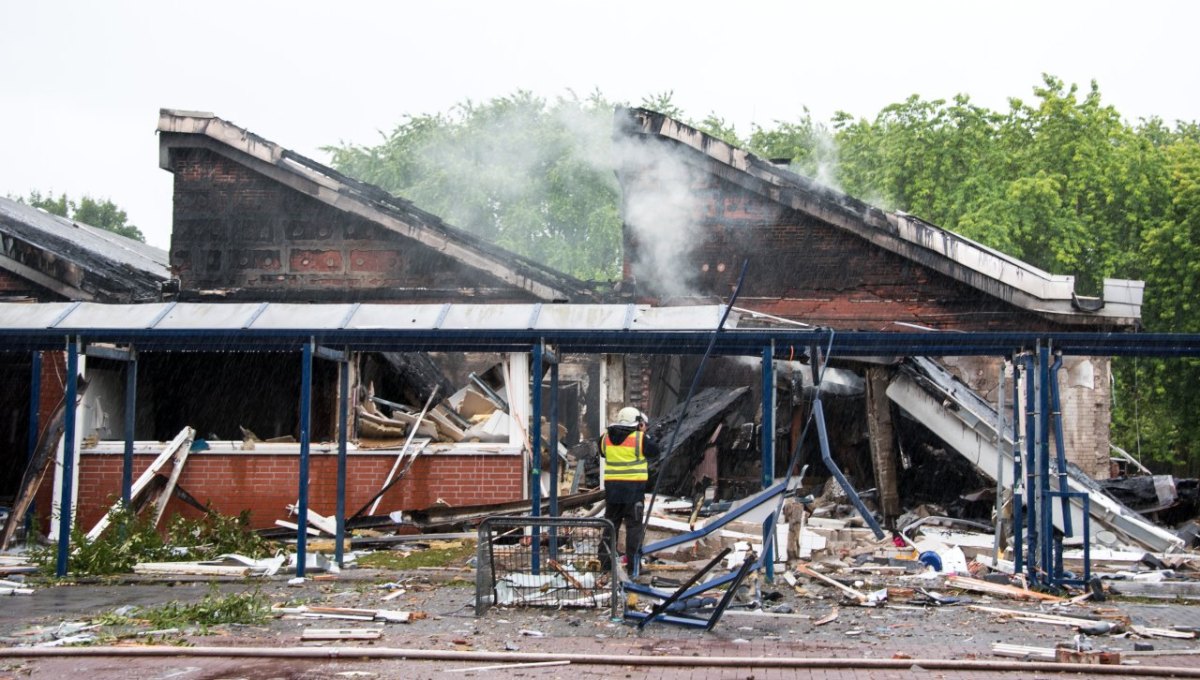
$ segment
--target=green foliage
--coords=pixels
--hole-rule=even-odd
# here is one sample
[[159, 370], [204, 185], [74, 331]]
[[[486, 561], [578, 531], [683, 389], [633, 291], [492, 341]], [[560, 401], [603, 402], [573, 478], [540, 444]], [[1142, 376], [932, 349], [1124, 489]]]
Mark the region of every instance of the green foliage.
[[835, 173], [838, 160], [838, 147], [828, 127], [812, 120], [810, 113], [805, 109], [803, 115], [795, 122], [777, 122], [775, 127], [769, 130], [755, 125], [748, 142], [748, 150], [775, 162], [786, 162], [792, 171], [817, 180], [831, 187], [839, 186]]
[[[169, 523], [166, 541], [146, 518], [135, 515], [126, 505], [120, 504], [110, 513], [108, 527], [94, 540], [90, 540], [82, 529], [77, 526], [72, 532], [72, 549], [68, 556], [68, 571], [73, 577], [113, 575], [132, 572], [134, 564], [142, 562], [177, 561], [194, 561], [211, 559], [223, 554], [235, 553], [258, 559], [274, 554], [277, 546], [249, 530], [249, 512], [243, 512], [237, 517], [224, 516], [211, 511], [198, 520], [191, 520], [175, 515]], [[57, 546], [43, 546], [32, 550], [32, 558], [45, 574], [54, 574], [57, 562]]]
[[[77, 527], [72, 530], [71, 542], [73, 547], [68, 556], [67, 570], [73, 576], [102, 576], [131, 572], [134, 564], [147, 561], [157, 561], [169, 559], [171, 552], [147, 519], [139, 517], [122, 504], [110, 513], [108, 528], [95, 540], [89, 540], [83, 530]], [[54, 574], [57, 562], [57, 546], [43, 546], [31, 551], [31, 557], [45, 574]]]
[[561, 98], [552, 103], [522, 91], [484, 103], [463, 102], [448, 114], [410, 116], [374, 147], [344, 146], [330, 148], [333, 166], [342, 172], [384, 188], [486, 240], [582, 279], [611, 280], [619, 275], [621, 237], [617, 185], [610, 162], [612, 105], [596, 93], [586, 99]]
[[271, 618], [271, 607], [267, 598], [256, 589], [251, 592], [222, 595], [214, 583], [201, 602], [192, 603], [168, 602], [161, 606], [137, 611], [138, 617], [147, 621], [152, 627], [161, 629], [197, 626], [204, 630], [212, 626], [230, 624], [259, 624]]
[[[840, 185], [850, 193], [887, 208], [909, 212], [1055, 274], [1073, 274], [1079, 294], [1101, 295], [1104, 277], [1144, 279], [1147, 283], [1142, 322], [1151, 331], [1197, 332], [1200, 328], [1196, 299], [1200, 289], [1200, 145], [1197, 123], [1178, 123], [1173, 130], [1156, 118], [1135, 126], [1124, 122], [1114, 108], [1104, 104], [1095, 82], [1085, 93], [1047, 74], [1028, 101], [1011, 98], [1007, 112], [995, 112], [973, 105], [966, 96], [928, 102], [916, 96], [884, 108], [872, 122], [838, 113], [833, 122]], [[1200, 405], [1200, 365], [1190, 360], [1141, 360], [1114, 361], [1116, 392], [1112, 435], [1116, 444], [1164, 462], [1200, 464], [1200, 426], [1191, 416]], [[802, 120], [800, 126], [757, 132], [751, 139], [757, 149], [804, 160], [817, 148], [812, 122]]]
[[145, 242], [145, 237], [138, 227], [127, 223], [127, 213], [107, 198], [101, 201], [85, 195], [78, 202], [70, 198], [64, 193], [55, 198], [52, 193], [44, 195], [35, 190], [26, 198], [17, 197], [17, 200], [42, 209], [50, 213], [92, 226], [107, 230], [138, 241]]
[[[250, 529], [250, 511], [243, 511], [237, 516], [222, 515], [210, 509], [203, 517], [194, 520], [175, 515], [167, 528], [167, 544], [175, 548], [176, 552], [186, 556], [178, 559], [193, 561], [212, 559], [225, 554], [237, 554], [256, 559], [271, 556], [278, 550], [278, 545], [265, 539]], [[181, 548], [186, 548], [186, 552], [179, 552]]]

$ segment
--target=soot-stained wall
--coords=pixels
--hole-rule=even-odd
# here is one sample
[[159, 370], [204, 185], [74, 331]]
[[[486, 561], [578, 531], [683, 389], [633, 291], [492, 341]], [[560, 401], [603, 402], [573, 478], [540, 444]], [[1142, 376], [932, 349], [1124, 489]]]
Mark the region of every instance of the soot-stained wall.
[[[1059, 326], [904, 257], [878, 247], [845, 230], [759, 196], [711, 173], [695, 179], [691, 209], [696, 237], [673, 257], [675, 273], [687, 279], [690, 295], [725, 299], [736, 284], [743, 261], [749, 260], [746, 279], [738, 299], [754, 310], [841, 330], [904, 330], [896, 323], [915, 324], [937, 329], [978, 330], [1064, 330]], [[642, 291], [653, 294], [661, 258], [647, 258], [642, 251], [657, 245], [652, 237], [638, 237], [644, 231], [627, 227], [625, 234], [625, 278], [638, 281]], [[637, 191], [641, 182], [625, 181], [625, 191]]]
[[175, 176], [173, 230], [169, 261], [180, 277], [183, 298], [203, 296], [199, 291], [220, 290], [225, 298], [268, 300], [441, 302], [481, 296], [494, 301], [529, 301], [525, 294], [420, 243], [367, 220], [335, 208], [262, 175], [226, 157], [204, 149], [173, 148], [170, 152], [171, 169]]

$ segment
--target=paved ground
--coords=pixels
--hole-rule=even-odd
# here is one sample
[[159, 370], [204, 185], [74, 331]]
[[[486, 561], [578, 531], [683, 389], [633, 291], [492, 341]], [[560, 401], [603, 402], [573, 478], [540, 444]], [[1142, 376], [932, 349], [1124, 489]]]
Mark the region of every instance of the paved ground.
[[[378, 641], [300, 642], [304, 628], [367, 628], [369, 623], [279, 618], [257, 626], [220, 626], [209, 631], [187, 630], [157, 640], [181, 649], [186, 656], [155, 658], [109, 656], [30, 658], [0, 656], [0, 678], [86, 677], [90, 680], [172, 678], [187, 680], [294, 678], [430, 678], [475, 677], [548, 678], [740, 678], [995, 678], [1066, 677], [1029, 666], [1010, 672], [911, 666], [923, 659], [1020, 664], [991, 654], [994, 641], [1049, 648], [1074, 636], [1070, 628], [1006, 620], [961, 606], [931, 608], [906, 606], [872, 609], [839, 605], [833, 595], [800, 599], [785, 587], [776, 589], [792, 614], [762, 616], [731, 610], [711, 632], [655, 622], [642, 630], [595, 610], [493, 609], [482, 617], [474, 617], [473, 572], [437, 571], [399, 573], [362, 569], [345, 571], [336, 581], [308, 582], [297, 588], [281, 577], [263, 582], [235, 581], [216, 585], [222, 593], [259, 591], [273, 603], [395, 609], [426, 613], [428, 617], [405, 624], [386, 624]], [[51, 638], [50, 631], [64, 622], [86, 622], [126, 605], [155, 606], [170, 601], [195, 602], [211, 592], [209, 582], [138, 580], [119, 583], [94, 583], [37, 588], [35, 595], [4, 598], [0, 607], [0, 653]], [[1200, 643], [1194, 640], [1138, 640], [1154, 645], [1153, 655], [1133, 656], [1134, 638], [1096, 635], [1088, 640], [1095, 646], [1120, 650], [1137, 665], [1119, 669], [1129, 677], [1146, 666], [1185, 667], [1200, 678]], [[1159, 627], [1200, 626], [1200, 606], [1180, 603], [1108, 602], [1137, 623]], [[337, 649], [341, 658], [305, 659], [226, 658], [187, 656], [188, 651], [215, 647], [263, 647], [328, 654]], [[823, 668], [813, 669], [771, 668], [776, 659], [875, 659], [904, 666], [890, 669]], [[507, 659], [543, 654], [580, 654], [570, 665], [495, 668], [499, 663], [487, 654], [507, 654]], [[395, 648], [448, 655], [438, 660], [344, 658], [349, 654], [387, 654]], [[145, 648], [144, 641], [118, 640], [113, 635], [130, 630], [101, 627], [102, 643]], [[676, 657], [695, 659], [697, 666], [646, 666], [637, 660]], [[385, 603], [383, 583], [403, 581], [407, 593]], [[745, 666], [717, 667], [705, 660], [723, 657], [746, 658]], [[990, 606], [1034, 610], [1030, 604], [980, 600]], [[579, 660], [583, 657], [617, 657], [618, 663], [595, 663]], [[837, 606], [838, 617], [827, 624], [815, 625]], [[1095, 609], [1085, 606], [1075, 610], [1083, 615]]]

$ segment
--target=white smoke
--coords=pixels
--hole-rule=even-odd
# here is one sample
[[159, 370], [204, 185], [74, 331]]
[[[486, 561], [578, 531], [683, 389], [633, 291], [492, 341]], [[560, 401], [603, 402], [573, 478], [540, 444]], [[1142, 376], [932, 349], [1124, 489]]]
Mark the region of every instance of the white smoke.
[[706, 206], [703, 197], [695, 191], [702, 183], [697, 171], [664, 145], [645, 142], [637, 139], [626, 139], [613, 145], [619, 167], [624, 168], [624, 221], [631, 234], [636, 250], [636, 259], [631, 262], [632, 272], [642, 290], [664, 296], [681, 296], [694, 295], [691, 253], [702, 237], [701, 222]]
[[815, 170], [813, 179], [819, 183], [831, 189], [843, 192], [838, 178], [840, 161], [836, 142], [822, 125], [814, 137], [815, 146], [814, 150]]

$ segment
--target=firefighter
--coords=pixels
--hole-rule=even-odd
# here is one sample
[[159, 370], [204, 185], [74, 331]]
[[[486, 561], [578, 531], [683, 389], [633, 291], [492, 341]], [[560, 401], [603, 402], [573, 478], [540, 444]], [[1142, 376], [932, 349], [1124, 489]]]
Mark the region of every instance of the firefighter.
[[[644, 499], [649, 475], [648, 459], [657, 458], [659, 454], [657, 446], [645, 433], [648, 424], [645, 415], [633, 406], [620, 409], [614, 423], [609, 426], [599, 442], [599, 450], [605, 461], [604, 480], [606, 495], [605, 518], [612, 522], [617, 533], [612, 541], [619, 539], [621, 525], [625, 525], [625, 554], [622, 558], [622, 564], [628, 567], [631, 559], [639, 554], [644, 533], [643, 526]], [[608, 569], [607, 549], [602, 547], [602, 565]]]

